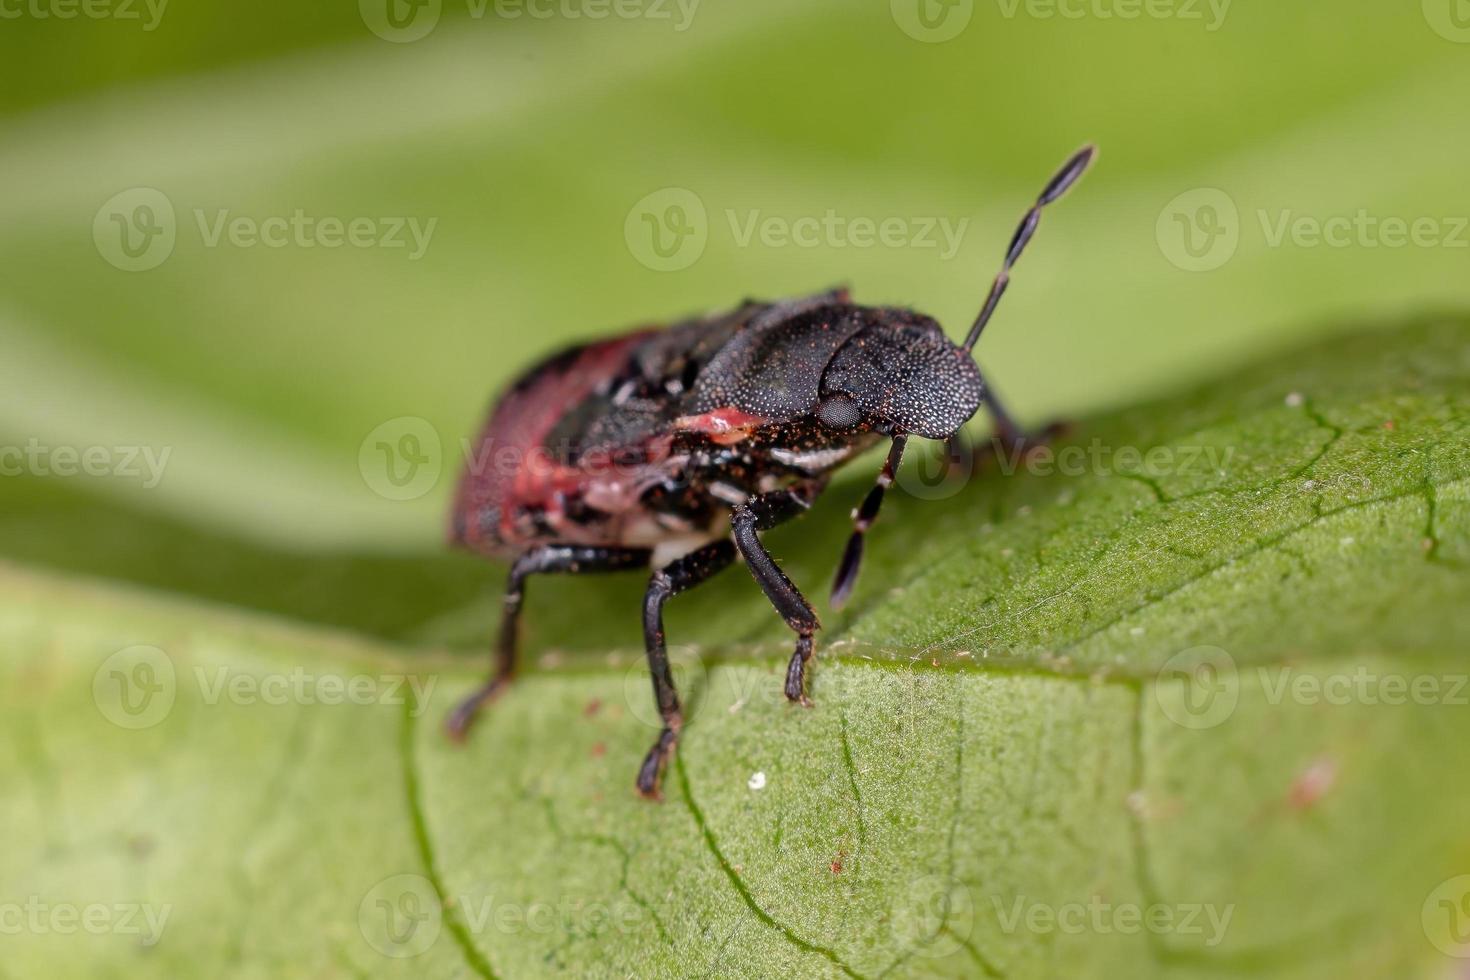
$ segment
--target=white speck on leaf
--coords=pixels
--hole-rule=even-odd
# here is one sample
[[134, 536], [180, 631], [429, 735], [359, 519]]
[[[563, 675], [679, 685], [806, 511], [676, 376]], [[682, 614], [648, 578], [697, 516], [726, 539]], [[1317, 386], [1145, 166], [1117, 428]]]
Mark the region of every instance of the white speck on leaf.
[[1295, 408], [1301, 407], [1305, 402], [1305, 396], [1299, 392], [1291, 392], [1285, 396], [1285, 403], [1288, 407]]
[[759, 791], [765, 787], [767, 779], [766, 774], [762, 771], [755, 771], [749, 778], [747, 784], [750, 790], [755, 791]]

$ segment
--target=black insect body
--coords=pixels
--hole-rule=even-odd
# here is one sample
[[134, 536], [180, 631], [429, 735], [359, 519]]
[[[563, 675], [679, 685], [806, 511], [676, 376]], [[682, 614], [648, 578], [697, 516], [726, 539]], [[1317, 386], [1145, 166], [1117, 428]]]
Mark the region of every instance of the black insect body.
[[853, 590], [865, 536], [897, 471], [908, 437], [951, 440], [984, 403], [995, 418], [1003, 441], [1021, 436], [987, 387], [970, 352], [1008, 286], [1010, 271], [1037, 228], [1042, 208], [1061, 196], [1087, 170], [1095, 151], [1086, 146], [1062, 167], [1021, 221], [989, 293], [963, 345], [952, 343], [935, 320], [911, 310], [853, 305], [844, 289], [780, 303], [748, 302], [732, 312], [573, 347], [536, 366], [499, 399], [459, 485], [450, 534], [456, 544], [512, 562], [490, 678], [447, 719], [450, 735], [462, 739], [479, 709], [503, 689], [515, 673], [518, 620], [526, 577], [542, 573], [588, 573], [653, 568], [642, 609], [646, 652], [663, 729], [638, 771], [637, 789], [654, 798], [683, 722], [665, 648], [662, 612], [667, 599], [713, 577], [740, 557], [797, 639], [784, 684], [787, 698], [807, 705], [805, 675], [819, 621], [812, 607], [766, 551], [759, 533], [805, 512], [825, 487], [834, 468], [886, 438], [892, 442], [876, 484], [854, 512], [855, 527], [838, 567], [831, 600], [839, 606]]

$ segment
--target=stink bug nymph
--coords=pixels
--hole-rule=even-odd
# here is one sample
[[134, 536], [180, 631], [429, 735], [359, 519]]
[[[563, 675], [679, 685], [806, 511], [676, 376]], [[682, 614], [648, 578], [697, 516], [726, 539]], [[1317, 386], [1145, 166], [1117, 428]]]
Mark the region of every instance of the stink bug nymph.
[[951, 343], [936, 320], [905, 308], [856, 306], [843, 288], [784, 303], [747, 301], [732, 311], [571, 347], [537, 365], [513, 384], [491, 413], [459, 484], [452, 517], [452, 543], [512, 562], [490, 676], [446, 721], [451, 737], [463, 738], [479, 709], [504, 689], [516, 671], [518, 621], [525, 581], [531, 574], [606, 572], [652, 568], [643, 606], [643, 630], [653, 693], [664, 726], [637, 774], [637, 790], [654, 798], [684, 721], [665, 650], [662, 610], [668, 598], [712, 578], [740, 557], [797, 639], [785, 678], [785, 697], [807, 706], [805, 675], [819, 621], [811, 606], [765, 549], [759, 534], [808, 510], [837, 467], [886, 438], [891, 444], [875, 485], [853, 512], [855, 527], [839, 563], [831, 592], [834, 607], [846, 599], [856, 582], [865, 540], [911, 436], [950, 441], [983, 404], [995, 420], [1003, 444], [1024, 439], [983, 379], [971, 352], [1007, 287], [1011, 270], [1038, 226], [1043, 207], [1061, 197], [1091, 164], [1095, 150], [1088, 145], [1068, 160], [1025, 214], [1006, 251], [1001, 269], [962, 345]]

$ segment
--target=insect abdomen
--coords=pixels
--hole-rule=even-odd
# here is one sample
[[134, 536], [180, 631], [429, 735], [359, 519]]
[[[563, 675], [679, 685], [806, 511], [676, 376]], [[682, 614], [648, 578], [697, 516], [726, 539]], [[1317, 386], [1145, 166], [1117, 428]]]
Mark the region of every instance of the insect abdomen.
[[451, 541], [474, 550], [493, 554], [521, 549], [539, 535], [522, 517], [555, 502], [556, 496], [578, 488], [579, 474], [560, 458], [558, 447], [548, 445], [548, 438], [567, 415], [627, 368], [631, 353], [649, 332], [640, 332], [572, 348], [549, 358], [522, 376], [496, 403], [484, 428], [474, 441], [458, 486], [451, 521]]

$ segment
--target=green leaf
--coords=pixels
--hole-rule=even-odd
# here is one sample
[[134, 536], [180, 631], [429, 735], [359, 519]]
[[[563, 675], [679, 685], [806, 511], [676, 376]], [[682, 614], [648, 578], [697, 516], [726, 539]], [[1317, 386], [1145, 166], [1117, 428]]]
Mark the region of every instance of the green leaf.
[[[871, 560], [850, 610], [826, 616], [808, 712], [784, 703], [779, 682], [790, 639], [739, 570], [673, 604], [668, 621], [690, 719], [660, 806], [636, 799], [631, 777], [654, 732], [636, 628], [637, 579], [535, 581], [527, 618], [531, 671], [485, 715], [466, 747], [447, 744], [438, 722], [478, 673], [495, 597], [469, 598], [494, 571], [438, 558], [360, 559], [293, 553], [101, 510], [91, 531], [74, 523], [90, 503], [11, 487], [10, 553], [30, 563], [0, 565], [5, 793], [0, 830], [13, 843], [0, 858], [6, 975], [523, 976], [565, 971], [598, 975], [1405, 976], [1449, 973], [1456, 877], [1470, 872], [1466, 639], [1470, 637], [1470, 321], [1445, 315], [1284, 353], [1186, 394], [1077, 422], [1055, 449], [1057, 465], [1082, 450], [1083, 473], [987, 472], [953, 493], [923, 488], [911, 466], [898, 493], [873, 536]], [[768, 535], [793, 579], [819, 593], [867, 474], [853, 474], [811, 518]], [[84, 548], [93, 533], [136, 549], [127, 563]]]

